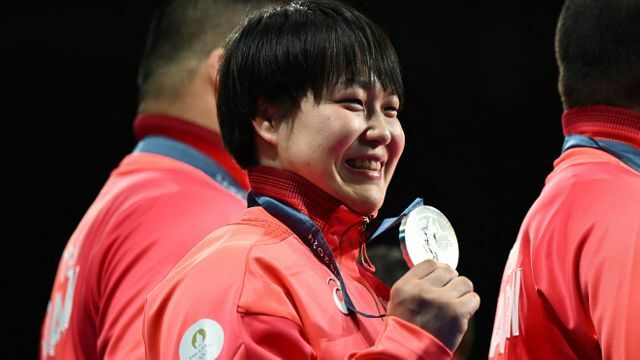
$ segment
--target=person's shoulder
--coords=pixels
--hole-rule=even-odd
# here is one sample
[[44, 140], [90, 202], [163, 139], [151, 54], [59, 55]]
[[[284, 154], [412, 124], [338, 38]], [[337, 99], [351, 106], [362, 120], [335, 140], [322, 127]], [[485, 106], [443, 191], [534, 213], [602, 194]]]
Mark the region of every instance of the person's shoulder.
[[188, 252], [176, 267], [176, 272], [184, 272], [181, 276], [191, 278], [198, 281], [216, 273], [244, 282], [248, 273], [252, 274], [261, 269], [267, 269], [271, 272], [284, 274], [299, 264], [306, 266], [305, 260], [310, 253], [293, 232], [283, 224], [274, 218], [261, 207], [252, 207], [245, 210], [237, 221], [232, 222], [213, 231]]
[[[244, 288], [255, 288], [255, 282], [246, 278], [253, 278], [252, 274], [268, 268], [268, 272], [281, 272], [273, 269], [286, 267], [286, 259], [292, 257], [286, 251], [282, 251], [282, 246], [295, 238], [292, 232], [283, 225], [277, 222], [261, 208], [248, 208], [243, 214], [240, 219], [215, 230], [202, 240], [185, 255], [160, 285], [148, 296], [148, 302], [158, 304], [167, 298], [197, 298], [199, 302], [216, 301], [220, 297], [228, 296], [238, 299]], [[216, 289], [225, 289], [224, 293], [204, 291], [208, 285], [214, 284]], [[263, 277], [260, 282], [264, 285], [269, 281]]]
[[586, 148], [572, 149], [561, 157], [555, 164], [555, 169], [549, 177], [545, 188], [545, 192], [550, 192], [555, 195], [573, 193], [578, 197], [597, 196], [618, 197], [622, 196], [631, 200], [640, 198], [640, 174], [610, 154], [598, 150]]
[[190, 165], [178, 160], [162, 155], [147, 153], [134, 153], [125, 157], [120, 164], [112, 173], [110, 179], [112, 181], [119, 182], [129, 187], [149, 187], [157, 189], [156, 193], [163, 193], [168, 194], [177, 192], [182, 193], [195, 192], [214, 194], [227, 194], [230, 196], [235, 196], [202, 171]]
[[149, 212], [159, 212], [168, 209], [181, 209], [189, 214], [191, 209], [201, 211], [220, 210], [211, 216], [224, 216], [224, 210], [236, 215], [246, 207], [246, 202], [240, 197], [230, 192], [201, 171], [179, 161], [161, 155], [141, 153], [129, 154], [114, 171], [100, 193], [98, 200], [127, 213], [138, 211]]
[[548, 178], [544, 188], [527, 216], [529, 224], [536, 224], [543, 228], [552, 225], [568, 229], [574, 229], [580, 232], [586, 229], [608, 229], [624, 223], [633, 224], [640, 223], [640, 219], [637, 215], [640, 210], [640, 174], [611, 155], [598, 150], [586, 148], [573, 152], [572, 156], [562, 157], [556, 162], [554, 171]]
[[273, 218], [263, 209], [259, 207], [245, 209], [238, 219], [216, 229], [209, 234], [201, 241], [182, 259], [181, 263], [190, 263], [189, 267], [206, 269], [210, 267], [218, 269], [222, 267], [228, 270], [237, 268], [242, 269], [246, 267], [247, 259], [260, 255], [255, 253], [254, 248], [263, 249], [270, 246], [276, 246], [294, 235], [287, 227]]
[[167, 346], [167, 334], [175, 339], [183, 338], [195, 324], [199, 324], [204, 319], [212, 319], [224, 328], [225, 333], [237, 335], [229, 337], [230, 341], [238, 341], [241, 337], [242, 318], [247, 315], [266, 314], [275, 318], [289, 319], [300, 325], [295, 307], [287, 296], [286, 260], [293, 256], [282, 249], [297, 239], [290, 230], [277, 222], [260, 207], [247, 209], [239, 219], [214, 231], [194, 247], [174, 268], [164, 280], [148, 294], [145, 306], [143, 330], [147, 346]]

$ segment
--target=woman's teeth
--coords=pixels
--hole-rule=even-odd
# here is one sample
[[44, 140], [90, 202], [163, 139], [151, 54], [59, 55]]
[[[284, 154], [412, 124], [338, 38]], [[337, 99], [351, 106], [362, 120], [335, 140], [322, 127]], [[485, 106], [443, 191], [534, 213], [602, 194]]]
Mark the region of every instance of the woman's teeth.
[[381, 169], [382, 165], [380, 161], [363, 159], [352, 159], [347, 161], [347, 164], [352, 167], [358, 169], [367, 170], [378, 171]]

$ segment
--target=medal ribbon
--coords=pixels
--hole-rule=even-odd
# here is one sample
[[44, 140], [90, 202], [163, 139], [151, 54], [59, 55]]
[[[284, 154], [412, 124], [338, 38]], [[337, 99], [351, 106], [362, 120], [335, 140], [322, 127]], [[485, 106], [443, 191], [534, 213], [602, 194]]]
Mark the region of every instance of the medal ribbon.
[[[248, 207], [260, 206], [264, 208], [268, 213], [280, 221], [296, 234], [297, 236], [313, 254], [336, 278], [340, 286], [340, 290], [343, 295], [344, 302], [348, 309], [366, 318], [380, 318], [386, 316], [386, 314], [378, 315], [367, 314], [357, 310], [355, 305], [348, 293], [346, 286], [337, 264], [330, 248], [321, 230], [308, 217], [288, 206], [281, 203], [276, 200], [266, 196], [256, 196], [250, 191], [247, 196]], [[422, 205], [422, 199], [418, 198], [399, 216], [394, 218], [385, 219], [375, 233], [373, 237], [377, 236], [384, 231], [401, 221], [402, 217], [415, 208]]]
[[355, 305], [349, 295], [341, 273], [330, 248], [320, 229], [305, 215], [269, 197], [263, 196], [256, 196], [250, 191], [247, 196], [249, 207], [258, 206], [263, 207], [266, 211], [284, 224], [295, 233], [310, 250], [313, 254], [335, 277], [339, 284], [340, 290], [343, 296], [344, 302], [348, 309], [366, 318], [380, 318], [386, 316], [386, 314], [378, 315], [373, 315], [362, 312], [356, 309]]
[[247, 193], [237, 183], [221, 166], [208, 156], [191, 146], [179, 141], [163, 136], [151, 135], [153, 136], [147, 136], [140, 140], [133, 151], [135, 153], [152, 153], [160, 155], [167, 156], [192, 166], [202, 171], [219, 184], [229, 191], [244, 199]]
[[640, 172], [640, 150], [637, 149], [630, 145], [616, 141], [610, 140], [598, 140], [582, 135], [569, 135], [565, 137], [564, 143], [562, 148], [562, 152], [575, 147], [588, 147], [602, 150], [614, 156], [638, 172]]
[[408, 213], [417, 208], [423, 205], [423, 198], [416, 198], [399, 216], [391, 218], [384, 219], [380, 225], [368, 241], [370, 241], [391, 227], [397, 225]]

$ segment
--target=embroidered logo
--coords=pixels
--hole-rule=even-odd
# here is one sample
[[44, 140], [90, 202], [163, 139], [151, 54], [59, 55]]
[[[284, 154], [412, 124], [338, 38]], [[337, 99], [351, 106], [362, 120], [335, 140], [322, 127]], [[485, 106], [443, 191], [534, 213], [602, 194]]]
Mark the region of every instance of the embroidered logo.
[[221, 326], [214, 320], [204, 318], [197, 321], [189, 327], [182, 337], [179, 349], [179, 355], [181, 360], [209, 360], [216, 359], [221, 352], [224, 341], [224, 332]]

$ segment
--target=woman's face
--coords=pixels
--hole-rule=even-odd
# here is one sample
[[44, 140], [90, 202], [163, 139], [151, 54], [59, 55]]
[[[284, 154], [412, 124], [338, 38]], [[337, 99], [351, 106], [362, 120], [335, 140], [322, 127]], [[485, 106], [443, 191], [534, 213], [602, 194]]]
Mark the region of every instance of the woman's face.
[[387, 188], [404, 147], [405, 139], [403, 130], [397, 116], [400, 104], [397, 96], [385, 92], [378, 83], [361, 82], [351, 86], [340, 86], [326, 94], [318, 105], [310, 93], [301, 101], [300, 108], [293, 119], [282, 122], [277, 129], [277, 142], [278, 162], [280, 167], [294, 172], [304, 177], [357, 212], [367, 215], [376, 211], [382, 206]]

